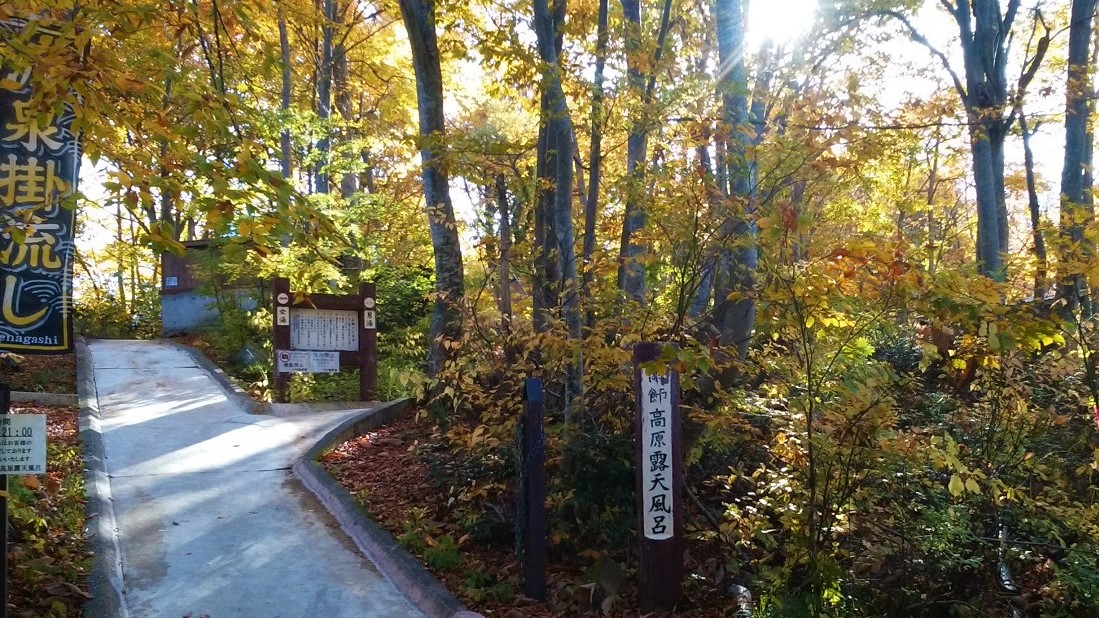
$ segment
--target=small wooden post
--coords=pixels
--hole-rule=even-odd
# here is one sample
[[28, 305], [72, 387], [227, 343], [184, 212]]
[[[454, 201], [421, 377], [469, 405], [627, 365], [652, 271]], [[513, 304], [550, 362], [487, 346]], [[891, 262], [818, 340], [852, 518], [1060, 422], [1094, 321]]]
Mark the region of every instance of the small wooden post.
[[683, 559], [683, 471], [681, 446], [679, 375], [669, 368], [665, 373], [653, 373], [641, 370], [641, 364], [660, 358], [664, 345], [657, 343], [641, 343], [636, 346], [633, 355], [637, 418], [635, 436], [639, 554], [639, 586], [643, 611], [673, 610], [682, 595]]
[[375, 283], [360, 283], [359, 296], [362, 312], [360, 323], [359, 341], [360, 345], [360, 400], [365, 401], [376, 401], [378, 397], [377, 370], [377, 335], [376, 322], [377, 318], [376, 297]]
[[539, 601], [546, 601], [546, 536], [545, 503], [546, 493], [544, 468], [545, 456], [544, 405], [542, 380], [538, 378], [526, 378], [524, 385], [524, 413], [521, 420], [520, 431], [519, 473], [520, 495], [517, 547], [522, 565], [523, 591], [526, 596]]
[[279, 361], [277, 355], [279, 350], [290, 350], [291, 344], [290, 319], [290, 309], [293, 298], [290, 293], [290, 287], [289, 280], [285, 278], [276, 278], [272, 287], [272, 305], [274, 314], [273, 325], [273, 345], [276, 356], [274, 360], [275, 384], [276, 398], [278, 402], [284, 403], [288, 402], [290, 373], [278, 372]]

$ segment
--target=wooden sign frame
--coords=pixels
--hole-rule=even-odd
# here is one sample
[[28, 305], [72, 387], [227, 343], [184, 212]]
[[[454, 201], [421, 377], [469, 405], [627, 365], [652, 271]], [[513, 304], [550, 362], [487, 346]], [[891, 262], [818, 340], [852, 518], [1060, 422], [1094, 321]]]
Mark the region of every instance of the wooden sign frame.
[[355, 312], [357, 316], [359, 349], [355, 351], [339, 351], [339, 364], [341, 369], [347, 367], [358, 367], [360, 371], [359, 388], [361, 401], [377, 401], [377, 370], [376, 289], [374, 283], [360, 283], [358, 295], [311, 294], [296, 298], [290, 287], [289, 279], [277, 278], [272, 286], [274, 369], [277, 400], [284, 403], [288, 401], [290, 373], [278, 371], [278, 352], [291, 350], [291, 329], [290, 312], [295, 309], [319, 309]]

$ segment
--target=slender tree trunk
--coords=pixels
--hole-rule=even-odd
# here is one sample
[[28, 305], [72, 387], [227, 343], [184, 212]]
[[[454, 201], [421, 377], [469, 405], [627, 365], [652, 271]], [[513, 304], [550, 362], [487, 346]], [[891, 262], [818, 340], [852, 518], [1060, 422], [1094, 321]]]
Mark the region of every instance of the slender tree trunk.
[[428, 370], [431, 375], [439, 374], [448, 356], [443, 340], [458, 340], [462, 332], [460, 307], [464, 296], [464, 270], [454, 211], [449, 192], [449, 179], [446, 167], [445, 122], [443, 107], [443, 86], [435, 23], [434, 3], [430, 0], [398, 0], [411, 47], [417, 90], [423, 185], [434, 255], [437, 293], [431, 322]]
[[1073, 0], [1071, 7], [1066, 93], [1065, 146], [1064, 162], [1061, 180], [1061, 234], [1066, 246], [1062, 254], [1062, 271], [1059, 284], [1059, 297], [1067, 302], [1070, 309], [1076, 308], [1087, 296], [1086, 282], [1080, 271], [1073, 263], [1084, 257], [1084, 230], [1089, 218], [1085, 202], [1084, 165], [1087, 154], [1087, 141], [1090, 110], [1087, 96], [1090, 91], [1089, 49], [1095, 0]]
[[499, 215], [499, 228], [498, 232], [500, 245], [499, 274], [500, 283], [499, 306], [505, 332], [509, 332], [513, 316], [511, 292], [511, 277], [510, 266], [512, 239], [510, 207], [504, 174], [497, 174], [495, 178], [495, 189]]
[[128, 313], [128, 307], [124, 277], [124, 269], [122, 252], [127, 244], [124, 240], [123, 231], [123, 222], [121, 202], [116, 202], [116, 211], [115, 215], [116, 231], [116, 240], [117, 246], [115, 250], [116, 262], [116, 270], [115, 275], [121, 309], [123, 313]]
[[[341, 37], [341, 41], [333, 49], [333, 73], [336, 108], [340, 116], [340, 141], [345, 144], [355, 137], [350, 134], [349, 125], [354, 116], [349, 81], [349, 63], [346, 46], [342, 40], [346, 37]], [[358, 179], [356, 174], [349, 172], [343, 172], [340, 177], [340, 193], [342, 198], [346, 200], [351, 198], [358, 188]], [[333, 15], [335, 24], [344, 27], [342, 12], [337, 10]]]
[[317, 112], [321, 126], [322, 136], [317, 145], [320, 155], [316, 168], [316, 193], [329, 194], [330, 188], [329, 178], [327, 167], [330, 162], [329, 158], [331, 143], [329, 121], [331, 114], [331, 95], [333, 80], [333, 19], [335, 11], [335, 0], [323, 0], [324, 22], [322, 27], [321, 56], [321, 64], [319, 71], [317, 101]]
[[646, 215], [642, 202], [645, 191], [644, 184], [648, 134], [647, 106], [644, 95], [645, 77], [642, 66], [648, 60], [642, 58], [642, 36], [640, 0], [622, 0], [625, 23], [625, 48], [628, 90], [636, 105], [632, 115], [630, 132], [627, 138], [627, 180], [625, 194], [625, 210], [621, 233], [618, 276], [618, 286], [624, 297], [639, 303], [645, 299], [645, 267], [640, 259], [645, 247], [634, 238], [646, 224]]
[[594, 276], [593, 258], [596, 242], [597, 214], [599, 210], [600, 187], [602, 172], [602, 153], [601, 146], [605, 113], [604, 104], [604, 75], [609, 35], [609, 0], [599, 0], [599, 12], [597, 30], [597, 40], [591, 114], [591, 134], [589, 152], [589, 181], [587, 198], [584, 205], [583, 273], [582, 278], [582, 303], [586, 309], [585, 324], [588, 331], [595, 327], [595, 315], [592, 305], [592, 296], [591, 287]]
[[1034, 157], [1030, 142], [1031, 132], [1024, 112], [1020, 109], [1019, 117], [1020, 127], [1024, 149], [1024, 159], [1029, 210], [1032, 235], [1032, 250], [1035, 256], [1036, 264], [1034, 283], [1034, 298], [1039, 301], [1044, 298], [1048, 290], [1048, 260], [1044, 237], [1041, 229], [1040, 206], [1036, 185], [1034, 166]]
[[284, 116], [283, 121], [287, 126], [280, 132], [281, 154], [281, 170], [283, 178], [290, 179], [292, 174], [291, 147], [291, 135], [288, 126], [292, 92], [292, 82], [289, 39], [283, 3], [280, 2], [277, 9], [281, 59], [282, 80], [281, 103], [281, 110]]
[[[651, 58], [642, 58], [642, 34], [640, 0], [622, 0], [624, 15], [627, 22], [625, 44], [630, 92], [637, 98], [638, 109], [633, 113], [630, 132], [627, 139], [627, 183], [625, 210], [620, 244], [618, 286], [625, 299], [642, 302], [646, 293], [646, 268], [640, 259], [646, 247], [636, 239], [636, 235], [645, 227], [647, 218], [645, 207], [648, 138], [651, 125], [651, 107], [657, 65], [660, 61], [670, 22], [671, 0], [665, 0], [655, 49]], [[648, 72], [643, 69], [647, 64]]]
[[[160, 177], [162, 184], [159, 197], [159, 220], [172, 226], [172, 239], [179, 240], [183, 230], [179, 224], [176, 214], [176, 192], [169, 188], [170, 173], [165, 162], [168, 151], [168, 142], [162, 139], [160, 146]], [[163, 109], [167, 113], [172, 98], [173, 88], [173, 80], [170, 74], [165, 81], [165, 92], [163, 102]]]

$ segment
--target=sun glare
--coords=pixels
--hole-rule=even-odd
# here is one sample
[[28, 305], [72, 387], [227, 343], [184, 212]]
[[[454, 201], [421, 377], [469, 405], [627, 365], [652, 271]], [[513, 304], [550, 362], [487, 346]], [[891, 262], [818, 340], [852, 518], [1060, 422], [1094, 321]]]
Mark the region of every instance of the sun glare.
[[810, 30], [817, 7], [817, 0], [754, 0], [750, 2], [746, 36], [748, 45], [759, 48], [769, 38], [775, 45], [783, 45]]

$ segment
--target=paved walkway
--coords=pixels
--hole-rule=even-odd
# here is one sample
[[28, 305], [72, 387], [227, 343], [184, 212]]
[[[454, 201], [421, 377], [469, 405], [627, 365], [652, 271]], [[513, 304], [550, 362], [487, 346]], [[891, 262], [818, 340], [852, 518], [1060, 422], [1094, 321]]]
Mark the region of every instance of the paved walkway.
[[295, 478], [289, 468], [324, 433], [356, 411], [302, 413], [286, 417], [248, 415], [231, 402], [217, 383], [188, 354], [171, 345], [145, 341], [93, 341], [89, 343], [100, 416], [104, 454], [118, 535], [96, 541], [113, 545], [102, 550], [119, 557], [123, 607], [114, 610], [124, 617], [182, 618], [186, 616], [269, 618], [326, 617], [383, 618], [422, 617], [382, 574], [358, 552], [321, 505]]

